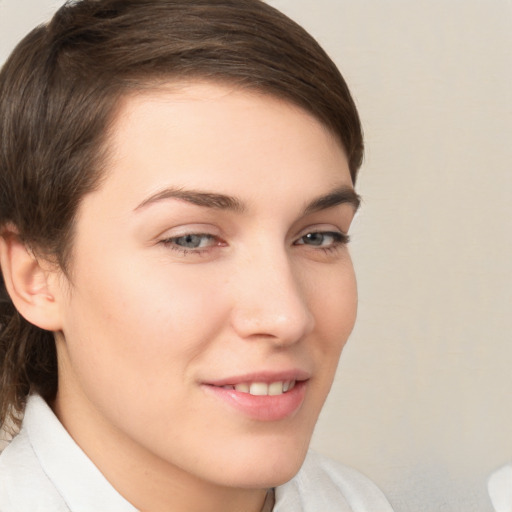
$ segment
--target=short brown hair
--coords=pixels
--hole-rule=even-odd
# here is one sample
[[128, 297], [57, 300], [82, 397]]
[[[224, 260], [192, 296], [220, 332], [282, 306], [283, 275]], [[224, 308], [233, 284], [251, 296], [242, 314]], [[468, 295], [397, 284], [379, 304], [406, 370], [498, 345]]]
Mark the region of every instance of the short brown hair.
[[[121, 97], [133, 90], [145, 89], [171, 80], [196, 79], [226, 82], [272, 95], [296, 104], [314, 115], [336, 135], [346, 151], [353, 183], [362, 160], [363, 142], [358, 114], [346, 84], [333, 62], [307, 32], [280, 12], [259, 0], [69, 0], [55, 15], [49, 23], [38, 27], [25, 37], [13, 52], [0, 73], [0, 227], [13, 224], [25, 244], [39, 254], [53, 256], [65, 272], [72, 242], [74, 217], [81, 198], [99, 185], [105, 154], [103, 143]], [[57, 392], [57, 362], [53, 334], [33, 326], [20, 316], [7, 298], [0, 293], [0, 425], [13, 413], [22, 412], [28, 393], [35, 391], [51, 402]]]

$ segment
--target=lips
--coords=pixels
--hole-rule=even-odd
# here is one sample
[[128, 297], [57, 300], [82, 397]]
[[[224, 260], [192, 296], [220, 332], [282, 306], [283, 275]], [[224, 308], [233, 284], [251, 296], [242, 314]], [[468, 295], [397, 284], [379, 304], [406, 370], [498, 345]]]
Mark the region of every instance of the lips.
[[[230, 376], [229, 377], [205, 379], [203, 381], [204, 384], [220, 387], [225, 387], [232, 386], [232, 388], [240, 386], [263, 383], [269, 385], [280, 382], [283, 383], [288, 383], [308, 380], [311, 376], [309, 371], [298, 368], [291, 368], [274, 371], [265, 370]], [[242, 388], [240, 392], [249, 392]]]
[[229, 378], [203, 384], [202, 387], [208, 396], [212, 396], [219, 400], [223, 406], [227, 406], [232, 410], [250, 419], [268, 422], [281, 420], [294, 415], [303, 404], [310, 375], [303, 371], [294, 370], [280, 373], [262, 373]]

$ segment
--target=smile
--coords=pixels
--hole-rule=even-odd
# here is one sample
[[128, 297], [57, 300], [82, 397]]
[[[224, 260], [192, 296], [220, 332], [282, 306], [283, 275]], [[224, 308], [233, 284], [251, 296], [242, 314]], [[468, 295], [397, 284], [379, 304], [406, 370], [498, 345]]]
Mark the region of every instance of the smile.
[[279, 381], [267, 383], [263, 382], [249, 382], [232, 385], [221, 386], [223, 389], [234, 390], [238, 392], [245, 393], [255, 396], [277, 396], [288, 392], [294, 388], [296, 384], [296, 380], [289, 380], [287, 381]]
[[202, 387], [205, 392], [238, 413], [248, 418], [265, 422], [282, 420], [295, 415], [301, 407], [304, 401], [309, 383], [309, 378], [303, 379], [290, 379], [290, 375], [278, 380], [270, 380], [266, 381], [262, 378], [242, 379], [236, 384], [228, 384], [229, 381], [219, 382], [215, 384], [204, 384]]

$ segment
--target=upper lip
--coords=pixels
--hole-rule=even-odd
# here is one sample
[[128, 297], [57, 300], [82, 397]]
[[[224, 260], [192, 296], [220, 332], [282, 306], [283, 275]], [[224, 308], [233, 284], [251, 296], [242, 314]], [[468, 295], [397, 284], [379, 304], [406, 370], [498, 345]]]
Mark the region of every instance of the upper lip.
[[224, 386], [233, 385], [251, 382], [257, 382], [268, 383], [284, 381], [303, 381], [308, 380], [311, 376], [310, 372], [302, 369], [288, 369], [290, 370], [276, 371], [259, 371], [222, 378], [204, 381], [204, 384], [220, 387]]

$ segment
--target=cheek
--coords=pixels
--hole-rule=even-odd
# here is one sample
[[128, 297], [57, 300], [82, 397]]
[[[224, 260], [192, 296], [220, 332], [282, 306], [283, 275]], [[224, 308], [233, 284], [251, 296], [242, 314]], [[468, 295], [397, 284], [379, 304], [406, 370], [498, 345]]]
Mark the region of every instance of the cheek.
[[101, 388], [118, 389], [120, 394], [132, 388], [135, 393], [143, 380], [145, 389], [170, 388], [175, 381], [186, 378], [187, 365], [203, 352], [206, 346], [220, 328], [223, 317], [223, 306], [221, 301], [213, 300], [216, 283], [204, 276], [194, 280], [190, 279], [190, 273], [179, 271], [162, 271], [155, 267], [149, 270], [135, 267], [128, 274], [124, 268], [113, 271], [113, 266], [109, 265], [106, 272], [87, 275], [88, 279], [76, 284], [81, 293], [74, 295], [66, 312], [67, 324], [64, 332], [74, 368], [88, 384], [100, 393]]
[[324, 342], [322, 346], [324, 350], [332, 352], [341, 351], [349, 336], [354, 326], [357, 312], [357, 285], [351, 260], [349, 259], [334, 267], [325, 269], [320, 279], [309, 283], [311, 291], [310, 303], [316, 322], [316, 328]]
[[116, 426], [144, 444], [143, 437], [148, 428], [148, 424], [152, 424], [152, 434], [161, 444], [153, 447], [156, 452], [167, 444], [165, 438], [183, 435], [183, 428], [174, 421], [178, 414], [186, 427], [197, 414], [193, 397], [195, 372], [209, 346], [218, 333], [224, 317], [222, 300], [212, 300], [214, 283], [204, 278], [200, 280], [201, 286], [194, 286], [186, 272], [159, 272], [155, 270], [151, 273], [138, 273], [139, 279], [128, 279], [122, 274], [109, 276], [109, 286], [102, 286], [104, 281], [94, 278], [83, 284], [68, 312], [69, 332], [65, 332], [69, 362], [67, 373], [70, 382], [74, 383], [108, 422]]

